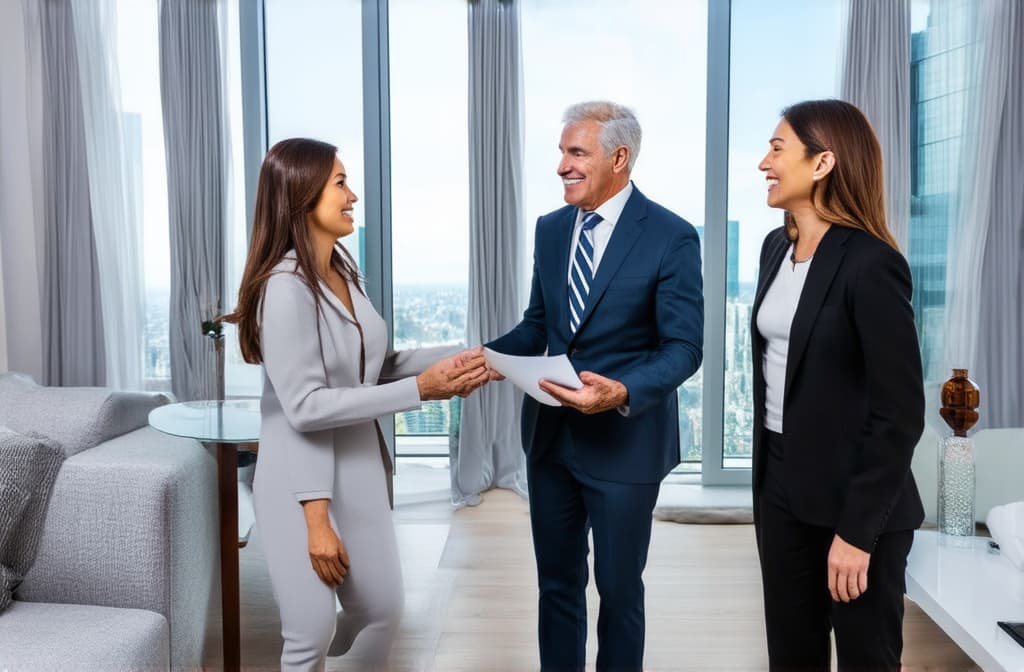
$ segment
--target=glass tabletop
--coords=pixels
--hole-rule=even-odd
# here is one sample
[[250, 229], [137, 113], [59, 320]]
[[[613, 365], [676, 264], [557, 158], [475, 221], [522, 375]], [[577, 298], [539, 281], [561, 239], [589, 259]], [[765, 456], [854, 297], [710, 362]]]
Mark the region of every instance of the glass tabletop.
[[259, 399], [238, 399], [222, 401], [195, 401], [170, 404], [159, 407], [151, 411], [148, 417], [149, 424], [156, 429], [167, 434], [205, 441], [225, 443], [246, 443], [258, 441], [261, 420]]

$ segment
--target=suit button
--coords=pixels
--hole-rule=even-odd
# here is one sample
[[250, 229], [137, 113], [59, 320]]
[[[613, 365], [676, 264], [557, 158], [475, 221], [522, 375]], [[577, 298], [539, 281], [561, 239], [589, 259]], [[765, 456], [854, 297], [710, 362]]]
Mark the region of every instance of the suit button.
[[578, 355], [580, 351], [576, 348], [574, 348], [570, 350], [569, 355], [570, 357], [574, 357]]

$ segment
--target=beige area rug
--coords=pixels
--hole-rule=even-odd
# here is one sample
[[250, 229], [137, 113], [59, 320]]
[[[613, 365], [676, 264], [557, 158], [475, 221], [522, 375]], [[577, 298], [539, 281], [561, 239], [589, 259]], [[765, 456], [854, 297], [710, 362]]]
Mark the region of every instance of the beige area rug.
[[698, 483], [667, 483], [662, 486], [654, 513], [655, 519], [678, 523], [695, 524], [753, 524], [753, 517], [751, 499], [751, 491], [749, 486], [703, 486]]

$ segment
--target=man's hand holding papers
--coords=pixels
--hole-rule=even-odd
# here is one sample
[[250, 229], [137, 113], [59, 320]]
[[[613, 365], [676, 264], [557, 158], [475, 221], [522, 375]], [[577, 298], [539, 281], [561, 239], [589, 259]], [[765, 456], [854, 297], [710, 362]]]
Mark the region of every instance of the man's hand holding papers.
[[586, 414], [594, 414], [624, 407], [628, 402], [628, 392], [623, 383], [591, 372], [583, 372], [577, 375], [566, 355], [527, 357], [507, 355], [485, 348], [484, 355], [492, 372], [492, 381], [507, 378], [526, 393], [541, 403], [552, 406], [568, 406]]

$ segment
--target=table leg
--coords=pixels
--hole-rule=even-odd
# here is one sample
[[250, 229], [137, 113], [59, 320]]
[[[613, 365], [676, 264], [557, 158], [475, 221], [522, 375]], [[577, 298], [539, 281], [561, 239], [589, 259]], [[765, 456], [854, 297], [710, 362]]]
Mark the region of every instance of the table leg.
[[220, 513], [220, 545], [221, 567], [223, 654], [224, 668], [227, 672], [240, 670], [240, 616], [238, 530], [237, 451], [234, 444], [217, 443], [219, 509]]

